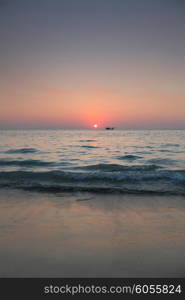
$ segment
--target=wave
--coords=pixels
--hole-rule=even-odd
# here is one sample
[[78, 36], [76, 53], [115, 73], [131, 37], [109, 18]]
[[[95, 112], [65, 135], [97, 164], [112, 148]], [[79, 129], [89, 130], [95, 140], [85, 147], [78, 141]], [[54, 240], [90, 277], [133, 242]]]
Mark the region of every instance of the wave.
[[149, 151], [137, 151], [134, 153], [139, 154], [143, 154], [141, 155], [149, 154], [153, 154], [153, 152]]
[[0, 159], [0, 166], [22, 166], [29, 167], [46, 166], [50, 166], [55, 164], [53, 162], [49, 162], [38, 160], [32, 160], [34, 159], [26, 160], [20, 160], [4, 159]]
[[138, 172], [140, 171], [132, 172], [126, 171], [109, 173], [107, 172], [70, 172], [58, 171], [53, 171], [42, 172], [20, 171], [10, 171], [6, 172], [4, 171], [0, 172], [0, 187], [14, 188], [31, 190], [35, 191], [52, 192], [82, 191], [111, 193], [115, 192], [124, 193], [136, 193], [144, 194], [148, 193], [159, 194], [168, 194], [185, 195], [185, 170], [165, 170]]
[[78, 140], [81, 142], [93, 142], [97, 141], [92, 139], [89, 139], [85, 140]]
[[[99, 194], [119, 194], [117, 193], [124, 195], [124, 194], [129, 195], [127, 194], [134, 195], [139, 195], [168, 196], [172, 195], [177, 196], [185, 196], [185, 192], [181, 191], [171, 191], [167, 190], [161, 191], [150, 190], [136, 189], [131, 189], [115, 187], [107, 187], [79, 186], [64, 186], [56, 185], [52, 186], [42, 185], [31, 185], [29, 186], [15, 187], [16, 189], [20, 189], [28, 191], [38, 192], [49, 193], [56, 193], [54, 194], [61, 193], [68, 193], [81, 192], [81, 193], [85, 192]], [[4, 189], [5, 188], [9, 186], [3, 185]]]
[[128, 147], [133, 148], [139, 148], [143, 149], [141, 148], [145, 149], [145, 148], [149, 149], [153, 149], [155, 147], [148, 145], [144, 146], [138, 145], [133, 146], [135, 145], [133, 145]]
[[185, 151], [177, 150], [179, 151], [175, 150], [162, 149], [160, 149], [156, 151], [160, 152], [169, 153], [185, 153]]
[[160, 166], [154, 164], [144, 165], [134, 165], [130, 166], [117, 164], [97, 164], [95, 165], [90, 165], [86, 166], [76, 167], [78, 169], [84, 169], [98, 171], [112, 172], [129, 171], [139, 171], [141, 172], [146, 171], [150, 171], [155, 170], [161, 168]]
[[99, 148], [100, 147], [89, 145], [84, 145], [80, 147], [91, 149], [95, 148]]
[[95, 148], [99, 148], [101, 147], [90, 145], [70, 145], [70, 148], [84, 148], [91, 149]]
[[179, 147], [180, 145], [179, 144], [167, 143], [165, 144], [161, 144], [161, 147]]
[[10, 154], [14, 154], [19, 153], [17, 154], [21, 153], [20, 154], [32, 153], [36, 153], [40, 151], [34, 148], [20, 148], [18, 149], [12, 149], [5, 151], [5, 153]]
[[152, 181], [157, 180], [162, 180], [160, 179], [169, 180], [183, 182], [185, 181], [185, 170], [161, 170], [157, 172], [126, 172], [128, 171], [122, 172], [113, 173], [103, 172], [69, 172], [57, 170], [40, 172], [28, 171], [0, 171], [0, 181], [7, 180], [14, 181], [18, 181], [23, 179], [27, 180], [56, 182], [57, 181], [61, 182], [64, 181], [75, 182], [84, 180], [89, 181], [101, 181], [114, 182], [125, 181], [127, 180], [133, 182], [133, 181], [152, 180]]
[[172, 159], [164, 158], [156, 158], [148, 160], [149, 163], [160, 164], [177, 164], [177, 161]]
[[[161, 149], [157, 150], [158, 152], [171, 153], [173, 152], [174, 153], [174, 151], [166, 149]], [[175, 153], [179, 153], [180, 152], [175, 152]]]
[[131, 161], [143, 158], [140, 156], [128, 154], [129, 155], [119, 156], [118, 155], [117, 159], [122, 160]]

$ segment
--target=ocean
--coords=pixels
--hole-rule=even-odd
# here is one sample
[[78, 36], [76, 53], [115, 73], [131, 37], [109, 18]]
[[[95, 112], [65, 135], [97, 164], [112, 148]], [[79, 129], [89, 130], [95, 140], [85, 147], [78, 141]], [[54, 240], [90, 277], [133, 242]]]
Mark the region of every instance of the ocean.
[[13, 277], [129, 277], [185, 277], [185, 263], [184, 259], [185, 245], [185, 131], [181, 130], [146, 131], [116, 130], [94, 130], [0, 130], [0, 277], [6, 278]]
[[31, 130], [24, 131], [22, 130], [5, 131], [0, 131], [0, 187], [4, 187], [43, 192], [59, 193], [66, 192], [76, 192], [111, 193], [136, 194], [185, 195], [185, 131], [167, 130], [160, 131], [148, 130], [144, 131], [120, 130], [109, 131], [103, 130]]

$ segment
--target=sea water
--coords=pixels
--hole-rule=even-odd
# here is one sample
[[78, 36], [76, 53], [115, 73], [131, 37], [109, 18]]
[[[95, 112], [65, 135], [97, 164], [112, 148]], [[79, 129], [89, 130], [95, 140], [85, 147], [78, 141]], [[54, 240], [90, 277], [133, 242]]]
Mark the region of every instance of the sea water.
[[93, 130], [0, 130], [0, 187], [4, 187], [43, 192], [60, 193], [65, 192], [79, 192], [137, 194], [160, 194], [185, 195], [185, 130], [164, 130], [160, 131], [152, 130], [114, 130], [110, 131], [93, 129]]

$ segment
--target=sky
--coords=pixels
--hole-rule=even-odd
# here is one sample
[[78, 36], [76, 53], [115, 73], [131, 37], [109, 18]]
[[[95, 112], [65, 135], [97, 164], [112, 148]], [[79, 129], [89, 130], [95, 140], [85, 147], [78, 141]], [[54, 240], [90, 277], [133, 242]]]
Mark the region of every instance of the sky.
[[110, 126], [126, 129], [185, 129], [185, 0], [50, 0], [0, 0], [0, 128], [92, 128], [93, 124], [98, 124], [99, 128]]

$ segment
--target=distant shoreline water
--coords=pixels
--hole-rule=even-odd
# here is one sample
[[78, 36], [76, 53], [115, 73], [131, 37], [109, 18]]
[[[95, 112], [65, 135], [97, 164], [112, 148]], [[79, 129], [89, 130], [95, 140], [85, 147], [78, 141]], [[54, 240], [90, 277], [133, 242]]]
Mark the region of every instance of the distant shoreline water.
[[114, 131], [92, 130], [30, 130], [26, 131], [18, 130], [13, 131], [9, 130], [4, 131], [0, 130], [0, 188], [8, 188], [19, 189], [50, 193], [77, 192], [107, 193], [165, 195], [180, 195], [185, 196], [185, 130], [164, 130], [160, 131], [132, 130], [118, 130]]

